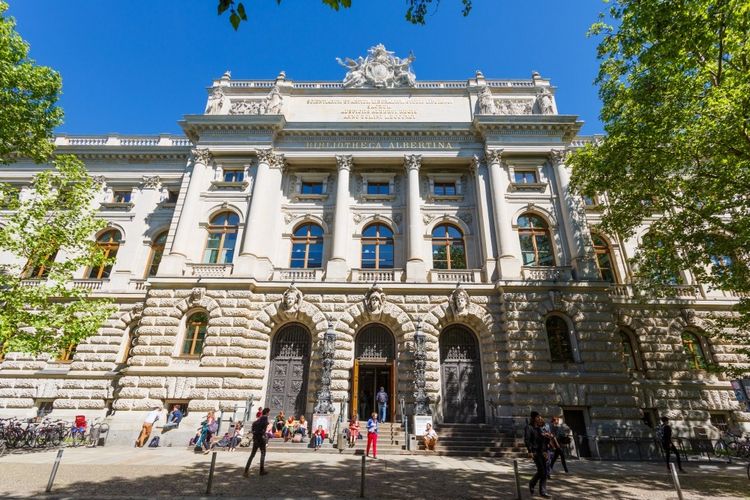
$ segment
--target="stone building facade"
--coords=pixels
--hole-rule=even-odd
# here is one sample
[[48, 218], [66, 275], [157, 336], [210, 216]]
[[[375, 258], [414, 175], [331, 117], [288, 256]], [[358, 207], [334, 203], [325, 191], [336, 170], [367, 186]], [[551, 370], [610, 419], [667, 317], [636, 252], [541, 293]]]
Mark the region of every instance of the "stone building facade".
[[[339, 61], [348, 70], [343, 82], [294, 82], [283, 73], [271, 81], [234, 80], [228, 73], [212, 83], [204, 115], [186, 115], [181, 123], [185, 136], [57, 136], [57, 152], [77, 154], [101, 182], [99, 214], [110, 226], [96, 237], [117, 255], [112, 268], [82, 269], [74, 285], [90, 288], [96, 296], [113, 297], [120, 308], [95, 335], [76, 347], [69, 360], [5, 352], [0, 369], [0, 416], [31, 416], [52, 410], [52, 416], [112, 414], [113, 428], [123, 441], [133, 439], [145, 412], [155, 404], [183, 404], [196, 424], [207, 409], [241, 417], [249, 401], [296, 414], [313, 412], [326, 374], [322, 364], [325, 333], [336, 335], [329, 388], [336, 411], [365, 413], [373, 410], [375, 392], [381, 385], [390, 393], [389, 416], [399, 420], [415, 401], [414, 359], [416, 331], [426, 336], [426, 400], [437, 422], [521, 423], [531, 409], [562, 416], [581, 435], [643, 435], [658, 416], [670, 415], [682, 435], [729, 425], [747, 426], [750, 415], [739, 406], [729, 381], [705, 369], [707, 363], [729, 364], [739, 361], [729, 346], [705, 337], [705, 317], [728, 311], [737, 299], [701, 285], [685, 272], [674, 300], [635, 300], [629, 282], [631, 257], [647, 227], [629, 241], [597, 230], [605, 197], [586, 201], [570, 192], [566, 153], [593, 139], [577, 136], [582, 123], [573, 115], [559, 114], [551, 82], [535, 73], [527, 80], [489, 80], [479, 72], [467, 81], [417, 81], [410, 68], [413, 57], [401, 59], [377, 45], [363, 59]], [[0, 180], [24, 187], [40, 167], [20, 160]], [[13, 255], [1, 255], [0, 262], [17, 262]]]

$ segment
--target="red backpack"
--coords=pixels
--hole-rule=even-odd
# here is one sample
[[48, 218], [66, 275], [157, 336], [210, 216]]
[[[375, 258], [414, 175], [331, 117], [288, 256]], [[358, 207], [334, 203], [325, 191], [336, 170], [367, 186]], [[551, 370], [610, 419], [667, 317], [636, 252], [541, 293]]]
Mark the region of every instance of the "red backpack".
[[75, 427], [78, 428], [86, 428], [87, 424], [86, 419], [84, 415], [77, 415], [75, 418]]

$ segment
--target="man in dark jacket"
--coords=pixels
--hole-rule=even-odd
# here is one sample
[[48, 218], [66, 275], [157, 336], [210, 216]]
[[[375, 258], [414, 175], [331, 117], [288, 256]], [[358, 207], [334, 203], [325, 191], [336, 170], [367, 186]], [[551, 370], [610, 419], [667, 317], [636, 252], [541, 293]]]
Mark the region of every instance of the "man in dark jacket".
[[547, 471], [547, 452], [551, 435], [547, 432], [543, 432], [544, 421], [542, 417], [537, 414], [532, 422], [528, 440], [527, 447], [533, 458], [536, 468], [536, 472], [529, 484], [530, 493], [533, 496], [536, 484], [539, 483], [539, 494], [544, 498], [550, 498], [546, 491]]
[[253, 437], [253, 445], [252, 450], [244, 470], [244, 477], [249, 477], [249, 469], [253, 459], [258, 449], [260, 449], [261, 454], [260, 463], [260, 475], [266, 475], [267, 473], [264, 469], [264, 465], [266, 453], [266, 448], [267, 438], [266, 434], [269, 423], [268, 416], [270, 412], [270, 408], [264, 408], [260, 417], [252, 424], [251, 429]]
[[661, 418], [662, 423], [661, 434], [661, 443], [665, 454], [667, 470], [670, 470], [670, 456], [671, 452], [674, 452], [679, 471], [684, 472], [681, 466], [681, 461], [679, 452], [673, 443], [672, 438], [672, 429], [668, 422], [669, 420], [666, 416]]

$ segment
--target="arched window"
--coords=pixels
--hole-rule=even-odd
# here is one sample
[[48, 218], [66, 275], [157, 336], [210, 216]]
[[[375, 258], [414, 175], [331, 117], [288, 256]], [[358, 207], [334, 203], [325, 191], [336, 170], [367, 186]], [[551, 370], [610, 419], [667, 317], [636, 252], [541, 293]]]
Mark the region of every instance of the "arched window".
[[164, 252], [167, 235], [166, 230], [157, 236], [151, 243], [151, 248], [150, 263], [147, 269], [148, 269], [146, 277], [151, 277], [156, 275]]
[[204, 312], [198, 312], [193, 314], [187, 319], [185, 335], [181, 352], [181, 355], [187, 357], [198, 357], [201, 355], [206, 335], [208, 320], [208, 315]]
[[635, 371], [639, 369], [636, 360], [636, 353], [630, 336], [627, 332], [620, 330], [619, 332], [622, 350], [628, 370]]
[[546, 329], [552, 362], [574, 362], [573, 352], [570, 334], [568, 326], [563, 318], [556, 316], [550, 316], [546, 322]]
[[689, 331], [682, 332], [682, 341], [685, 351], [688, 356], [691, 369], [705, 369], [709, 366], [699, 336]]
[[35, 263], [30, 260], [25, 266], [22, 274], [25, 279], [42, 279], [48, 276], [51, 264], [55, 261], [58, 251], [59, 250], [54, 250], [52, 253]]
[[438, 269], [467, 269], [465, 246], [462, 232], [455, 226], [448, 224], [442, 224], [435, 227], [432, 232], [432, 246], [433, 268]]
[[323, 256], [323, 229], [319, 225], [312, 223], [304, 223], [294, 230], [292, 241], [291, 268], [321, 268]]
[[203, 263], [222, 264], [232, 262], [237, 238], [239, 222], [239, 217], [235, 212], [226, 211], [215, 215], [211, 220], [208, 228], [209, 234], [203, 259]]
[[376, 223], [367, 226], [363, 231], [362, 244], [362, 268], [367, 269], [385, 269], [394, 267], [394, 246], [393, 233], [389, 227], [383, 224]]
[[607, 242], [600, 236], [596, 234], [592, 234], [593, 247], [595, 252], [597, 266], [599, 271], [599, 275], [602, 280], [612, 283], [616, 283], [616, 277], [610, 248]]
[[108, 230], [99, 236], [97, 240], [98, 247], [102, 250], [105, 260], [98, 265], [91, 268], [88, 274], [88, 279], [101, 279], [108, 278], [112, 269], [120, 245], [121, 237], [121, 233], [117, 230]]
[[525, 266], [554, 266], [555, 262], [550, 235], [547, 224], [541, 217], [529, 213], [518, 218], [519, 235], [523, 264]]

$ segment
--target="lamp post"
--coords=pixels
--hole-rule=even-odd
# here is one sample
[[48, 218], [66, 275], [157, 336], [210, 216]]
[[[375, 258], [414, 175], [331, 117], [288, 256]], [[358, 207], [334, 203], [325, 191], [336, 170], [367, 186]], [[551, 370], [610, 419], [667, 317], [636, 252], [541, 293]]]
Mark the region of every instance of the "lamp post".
[[426, 353], [425, 344], [426, 338], [421, 328], [421, 318], [418, 317], [414, 337], [414, 345], [415, 349], [414, 356], [414, 383], [415, 389], [414, 393], [415, 401], [415, 415], [431, 415], [431, 410], [429, 406], [429, 398], [426, 393], [426, 382], [425, 378], [426, 364]]
[[332, 402], [332, 398], [330, 389], [332, 368], [334, 363], [335, 346], [337, 337], [333, 325], [332, 321], [329, 320], [327, 330], [324, 337], [322, 356], [322, 362], [323, 368], [321, 378], [321, 386], [317, 394], [317, 401], [314, 412], [318, 414], [324, 414], [333, 413], [335, 410]]

